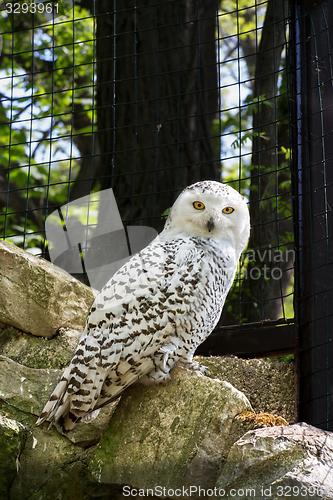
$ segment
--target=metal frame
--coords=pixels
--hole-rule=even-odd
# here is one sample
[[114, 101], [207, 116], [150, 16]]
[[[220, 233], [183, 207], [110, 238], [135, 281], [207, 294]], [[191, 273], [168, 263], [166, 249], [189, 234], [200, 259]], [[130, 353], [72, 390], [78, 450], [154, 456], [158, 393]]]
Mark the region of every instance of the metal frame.
[[298, 339], [298, 364], [299, 419], [327, 430], [333, 430], [333, 233], [333, 90], [333, 77], [332, 62], [333, 40], [330, 36], [330, 28], [333, 24], [333, 4], [328, 0], [317, 2], [297, 0], [295, 8], [294, 43], [295, 133], [294, 182], [295, 231], [297, 248], [295, 310]]

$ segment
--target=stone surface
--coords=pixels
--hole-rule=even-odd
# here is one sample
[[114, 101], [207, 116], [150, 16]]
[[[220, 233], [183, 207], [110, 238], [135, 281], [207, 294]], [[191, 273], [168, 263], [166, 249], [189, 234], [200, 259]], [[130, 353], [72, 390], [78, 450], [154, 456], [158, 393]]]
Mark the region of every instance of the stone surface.
[[289, 423], [293, 423], [297, 420], [296, 401], [296, 384], [294, 363], [282, 361], [273, 358], [257, 359], [243, 359], [232, 356], [224, 357], [196, 357], [197, 360], [209, 368], [210, 376], [216, 377], [222, 380], [226, 380], [248, 397], [253, 408], [257, 412], [269, 412], [284, 417]]
[[[332, 499], [333, 442], [332, 433], [326, 433], [304, 424], [285, 427], [274, 427], [252, 430], [258, 422], [253, 422], [250, 403], [244, 395], [227, 382], [194, 374], [188, 370], [177, 369], [169, 383], [161, 386], [146, 387], [139, 384], [127, 390], [116, 408], [107, 407], [97, 420], [80, 424], [72, 434], [62, 435], [53, 427], [35, 425], [36, 418], [59, 377], [62, 370], [32, 368], [23, 366], [4, 356], [0, 356], [0, 410], [2, 421], [11, 422], [3, 444], [0, 431], [0, 464], [7, 464], [5, 477], [0, 466], [0, 498], [46, 500], [51, 498], [83, 500], [98, 498], [122, 498], [119, 492], [124, 483], [136, 488], [151, 488], [157, 484], [171, 489], [195, 484], [203, 488], [214, 488], [241, 492], [238, 496], [225, 494], [222, 498], [261, 499], [299, 498]], [[300, 495], [295, 495], [293, 488], [298, 488]], [[244, 494], [246, 490], [257, 494]], [[266, 492], [261, 496], [261, 487]], [[5, 459], [1, 458], [2, 449]]]
[[152, 487], [159, 484], [171, 487], [179, 487], [185, 485], [198, 484], [204, 487], [214, 486], [220, 465], [226, 456], [231, 445], [244, 431], [241, 422], [234, 418], [243, 411], [251, 408], [247, 398], [227, 382], [198, 376], [184, 369], [177, 369], [174, 373], [171, 381], [164, 386], [145, 387], [138, 385], [128, 390], [120, 402], [107, 430], [98, 446], [90, 455], [89, 468], [93, 480], [103, 484], [130, 484], [137, 487]]
[[19, 364], [4, 356], [0, 356], [0, 399], [1, 399], [19, 410], [38, 416], [44, 405], [62, 371], [49, 369], [43, 370], [29, 368]]
[[[159, 480], [170, 485], [186, 483], [214, 484], [221, 461], [227, 454], [230, 447], [244, 432], [243, 423], [235, 419], [236, 415], [251, 408], [245, 396], [227, 383], [195, 375], [186, 370], [177, 370], [171, 382], [163, 386], [147, 387], [138, 384], [126, 392], [112, 417], [112, 407], [106, 407], [103, 414], [88, 424], [81, 423], [75, 432], [62, 436], [54, 427], [48, 428], [48, 423], [35, 427], [36, 418], [61, 373], [60, 370], [28, 368], [0, 355], [0, 410], [6, 417], [21, 422], [28, 431], [26, 443], [20, 455], [20, 470], [11, 485], [11, 498], [44, 500], [52, 497], [77, 500], [89, 498], [87, 491], [91, 491], [91, 499], [97, 494], [111, 499], [122, 483], [151, 486]], [[104, 432], [99, 446], [94, 445]]]
[[[61, 378], [62, 371], [53, 369], [33, 369], [19, 364], [4, 356], [0, 356], [0, 399], [17, 410], [34, 416], [34, 421], [36, 420], [53, 389], [57, 382]], [[78, 444], [87, 446], [97, 442], [108, 425], [114, 410], [113, 406], [106, 406], [97, 418], [88, 423], [83, 423], [77, 426], [74, 431], [66, 434], [67, 439]]]
[[0, 415], [0, 498], [5, 499], [9, 497], [9, 493], [12, 483], [16, 476], [19, 465], [19, 461], [20, 455], [26, 440], [26, 434], [24, 426], [12, 419], [10, 419], [1, 414]]
[[42, 427], [35, 427], [35, 416], [18, 410], [14, 407], [0, 402], [0, 410], [9, 416], [24, 423], [27, 433], [27, 439], [19, 457], [17, 473], [11, 484], [9, 495], [1, 498], [12, 500], [48, 500], [53, 499], [72, 500], [87, 500], [84, 490], [88, 486], [85, 482], [86, 473], [83, 461], [85, 452], [82, 448], [74, 445], [67, 439], [58, 433], [55, 428], [48, 429], [46, 425]]
[[67, 366], [71, 359], [81, 333], [75, 330], [64, 329], [54, 337], [50, 338], [37, 337], [33, 335], [24, 333], [14, 328], [3, 325], [0, 329], [0, 354], [6, 356], [19, 363], [32, 368], [57, 368], [61, 369]]
[[34, 335], [48, 337], [54, 335], [60, 327], [67, 327], [79, 330], [84, 327], [86, 316], [95, 296], [92, 289], [84, 285], [64, 271], [43, 259], [38, 258], [7, 242], [0, 242], [0, 321]]
[[331, 471], [332, 436], [306, 426], [274, 428], [245, 432], [257, 426], [263, 420], [274, 423], [280, 420], [265, 415], [260, 417], [250, 412], [252, 403], [256, 411], [277, 413], [291, 422], [295, 419], [294, 373], [292, 364], [266, 360], [243, 360], [232, 357], [198, 359], [210, 369], [210, 377], [200, 377], [184, 369], [176, 369], [169, 384], [152, 387], [135, 386], [126, 391], [119, 404], [103, 409], [97, 419], [79, 425], [74, 432], [63, 435], [46, 424], [36, 428], [35, 421], [72, 354], [94, 296], [93, 291], [51, 264], [6, 243], [0, 243], [0, 322], [0, 355], [0, 477], [0, 498], [5, 497], [10, 488], [10, 499], [60, 499], [114, 498], [123, 483], [147, 489], [158, 484], [173, 488], [191, 485], [214, 487], [223, 465], [223, 472], [219, 478], [219, 485], [278, 485], [316, 485], [320, 482], [325, 485], [324, 495], [310, 498], [333, 498], [330, 483], [323, 476]]
[[[272, 359], [255, 359], [247, 360], [234, 357], [194, 357], [198, 361], [209, 368], [208, 377], [224, 380], [229, 382], [246, 395], [255, 411], [260, 412], [269, 412], [283, 417], [289, 422], [296, 422], [296, 389], [294, 364]], [[81, 332], [69, 329], [61, 329], [60, 333], [50, 339], [43, 338], [25, 334], [14, 328], [3, 325], [0, 329], [0, 353], [25, 366], [36, 368], [64, 368], [70, 362]]]
[[306, 498], [331, 500], [333, 496], [333, 433], [323, 431], [309, 425], [302, 423], [284, 427], [274, 427], [258, 429], [249, 431], [232, 446], [217, 483], [217, 487], [228, 493], [220, 498], [231, 498], [234, 491], [248, 491], [247, 495], [242, 496], [245, 500], [249, 498], [278, 500], [282, 498]]
[[84, 498], [85, 480], [84, 482], [85, 473], [84, 468], [81, 462], [84, 458], [84, 450], [72, 444], [64, 437], [60, 435], [53, 429], [41, 429], [36, 427], [30, 435], [20, 459], [20, 470], [13, 484], [11, 492], [12, 498], [43, 499], [59, 498], [68, 499], [77, 499]]

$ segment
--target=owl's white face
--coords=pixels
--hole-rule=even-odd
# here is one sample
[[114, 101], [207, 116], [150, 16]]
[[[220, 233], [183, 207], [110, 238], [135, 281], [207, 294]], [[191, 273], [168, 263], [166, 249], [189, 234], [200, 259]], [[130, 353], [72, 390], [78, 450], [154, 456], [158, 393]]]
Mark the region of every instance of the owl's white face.
[[250, 222], [248, 206], [245, 199], [234, 189], [227, 185], [213, 181], [202, 181], [188, 187], [179, 195], [172, 208], [165, 228], [173, 233], [184, 233], [191, 236], [196, 236], [224, 241], [231, 243], [239, 255], [247, 244], [250, 232]]

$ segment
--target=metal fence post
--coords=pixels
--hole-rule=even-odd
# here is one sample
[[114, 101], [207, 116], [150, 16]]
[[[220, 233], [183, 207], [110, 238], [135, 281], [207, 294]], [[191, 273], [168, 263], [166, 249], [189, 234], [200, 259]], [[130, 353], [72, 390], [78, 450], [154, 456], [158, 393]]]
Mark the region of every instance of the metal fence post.
[[295, 7], [294, 46], [295, 77], [294, 81], [295, 101], [295, 146], [294, 166], [295, 220], [297, 255], [295, 306], [298, 334], [299, 419], [324, 429], [333, 431], [333, 69], [332, 64], [333, 38], [331, 30], [333, 23], [333, 6], [331, 0], [317, 1], [298, 0]]

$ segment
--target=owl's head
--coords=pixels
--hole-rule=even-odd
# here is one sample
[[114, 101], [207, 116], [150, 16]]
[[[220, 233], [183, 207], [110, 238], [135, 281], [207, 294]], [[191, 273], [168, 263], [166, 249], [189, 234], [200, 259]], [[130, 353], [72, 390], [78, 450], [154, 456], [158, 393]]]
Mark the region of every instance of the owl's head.
[[224, 241], [231, 243], [239, 255], [247, 244], [250, 232], [250, 220], [248, 207], [245, 198], [230, 186], [214, 181], [201, 181], [185, 188], [176, 200], [171, 209], [166, 225], [165, 230], [174, 234], [186, 234], [192, 236], [196, 236]]

